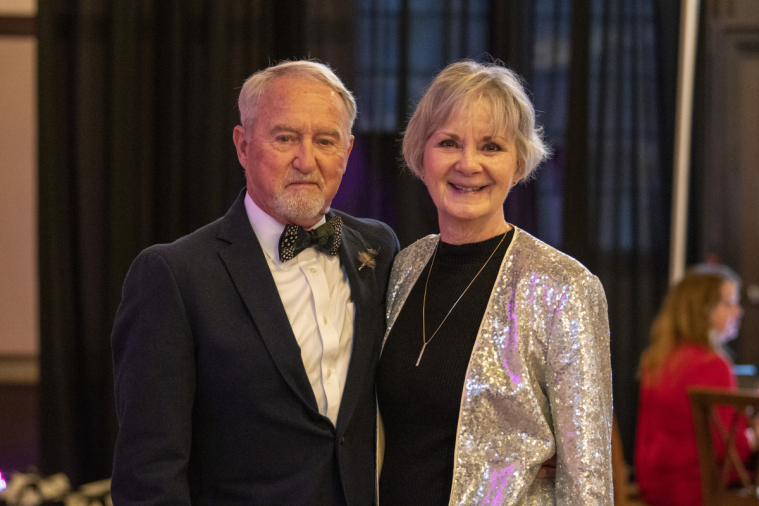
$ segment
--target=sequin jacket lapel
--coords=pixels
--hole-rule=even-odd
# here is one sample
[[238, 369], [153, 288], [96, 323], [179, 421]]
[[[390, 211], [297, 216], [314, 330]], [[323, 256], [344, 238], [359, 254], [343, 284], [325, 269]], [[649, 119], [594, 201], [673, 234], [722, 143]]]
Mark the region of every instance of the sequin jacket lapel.
[[[597, 278], [575, 260], [518, 229], [504, 259], [479, 330], [468, 368], [460, 409], [451, 499], [450, 505], [495, 505], [612, 504], [610, 441], [612, 408], [607, 307], [603, 289]], [[402, 251], [395, 259], [387, 296], [387, 337], [410, 291], [432, 254], [438, 237], [429, 235]], [[541, 464], [558, 451], [557, 479], [534, 479]]]

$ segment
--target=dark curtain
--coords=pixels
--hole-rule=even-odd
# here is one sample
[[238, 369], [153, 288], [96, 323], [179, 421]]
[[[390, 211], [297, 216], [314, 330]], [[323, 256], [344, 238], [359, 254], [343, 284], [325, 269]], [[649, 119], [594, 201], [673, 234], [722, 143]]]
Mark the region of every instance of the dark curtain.
[[109, 337], [125, 274], [136, 253], [150, 244], [173, 240], [223, 215], [244, 184], [244, 173], [237, 161], [230, 133], [238, 121], [236, 98], [244, 78], [273, 60], [305, 56], [303, 1], [295, 1], [283, 8], [275, 0], [190, 0], [127, 2], [54, 0], [39, 3], [39, 252], [41, 304], [41, 340], [40, 425], [41, 465], [43, 473], [65, 472], [75, 484], [109, 477], [116, 430]]
[[437, 212], [425, 186], [403, 166], [401, 151], [401, 134], [417, 103], [434, 76], [449, 63], [465, 58], [481, 58], [488, 50], [490, 4], [489, 0], [443, 0], [436, 2], [417, 0], [358, 0], [356, 15], [356, 91], [359, 114], [354, 132], [356, 138], [348, 172], [333, 205], [352, 214], [380, 219], [393, 227], [403, 248], [429, 233], [438, 233]]
[[[491, 13], [489, 27], [489, 52], [492, 57], [503, 62], [524, 79], [523, 83], [529, 94], [533, 93], [535, 32], [536, 24], [536, 3], [532, 0], [492, 0], [490, 7]], [[537, 180], [524, 181], [510, 191], [504, 207], [504, 211], [507, 221], [534, 235], [539, 235], [538, 214], [539, 199]]]
[[638, 385], [636, 374], [640, 354], [648, 344], [650, 327], [667, 287], [672, 172], [672, 141], [674, 133], [674, 110], [679, 2], [655, 2], [651, 0], [573, 0], [569, 97], [566, 169], [563, 212], [563, 249], [583, 263], [601, 279], [608, 296], [615, 412], [619, 422], [627, 460], [632, 461], [637, 407]]

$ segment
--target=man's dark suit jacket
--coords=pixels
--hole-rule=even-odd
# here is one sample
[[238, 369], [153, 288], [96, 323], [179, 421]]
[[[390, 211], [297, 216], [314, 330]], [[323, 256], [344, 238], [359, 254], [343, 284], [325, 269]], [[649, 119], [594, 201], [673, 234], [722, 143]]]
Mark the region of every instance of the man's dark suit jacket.
[[[226, 216], [171, 244], [151, 246], [138, 256], [127, 275], [112, 337], [116, 404], [120, 429], [115, 449], [112, 494], [115, 505], [196, 504], [285, 505], [370, 505], [374, 498], [376, 461], [374, 375], [385, 324], [384, 300], [392, 261], [400, 246], [390, 227], [374, 220], [357, 219], [335, 211], [344, 221], [339, 257], [348, 277], [356, 313], [351, 358], [336, 427], [320, 413], [296, 341], [265, 258], [246, 214], [243, 191]], [[358, 253], [371, 248], [377, 250], [376, 267], [359, 270]]]

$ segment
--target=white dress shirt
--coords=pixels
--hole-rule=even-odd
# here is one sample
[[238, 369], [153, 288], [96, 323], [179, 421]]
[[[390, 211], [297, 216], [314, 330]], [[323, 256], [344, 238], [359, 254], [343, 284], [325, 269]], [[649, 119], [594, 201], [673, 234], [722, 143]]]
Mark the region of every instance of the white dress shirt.
[[[249, 220], [263, 250], [297, 342], [301, 350], [301, 356], [321, 414], [329, 418], [335, 426], [350, 360], [352, 346], [354, 311], [348, 279], [337, 256], [326, 254], [312, 247], [308, 248], [291, 260], [280, 262], [278, 246], [284, 226], [258, 207], [248, 194], [245, 195], [245, 206]], [[318, 227], [326, 221], [323, 217], [314, 227]]]

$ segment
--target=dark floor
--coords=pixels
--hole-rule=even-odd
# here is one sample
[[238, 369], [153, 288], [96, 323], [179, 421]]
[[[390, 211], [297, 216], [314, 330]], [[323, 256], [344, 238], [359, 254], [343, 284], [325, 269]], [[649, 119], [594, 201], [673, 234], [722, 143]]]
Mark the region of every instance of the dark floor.
[[7, 476], [13, 471], [27, 472], [38, 468], [38, 433], [37, 406], [38, 398], [37, 385], [14, 385], [0, 384], [0, 472]]

